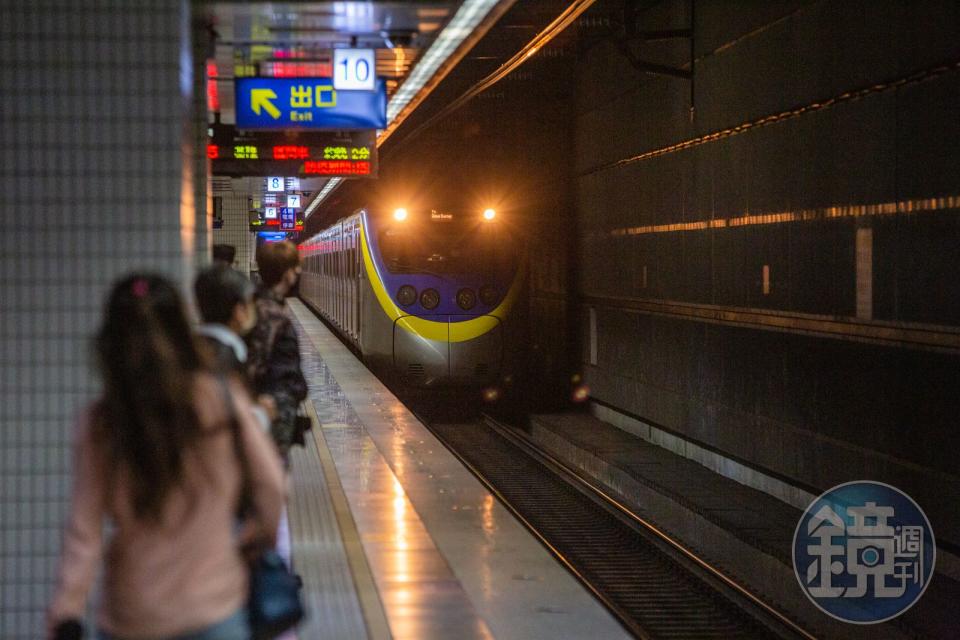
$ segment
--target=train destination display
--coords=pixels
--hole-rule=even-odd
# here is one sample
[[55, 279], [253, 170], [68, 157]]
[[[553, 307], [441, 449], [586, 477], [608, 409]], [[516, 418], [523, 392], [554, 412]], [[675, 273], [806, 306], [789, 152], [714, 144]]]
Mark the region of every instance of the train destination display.
[[219, 125], [207, 147], [207, 156], [211, 159], [213, 174], [233, 176], [288, 175], [307, 177], [376, 177], [378, 168], [375, 132], [371, 130], [351, 132], [298, 132], [284, 133], [262, 132], [238, 132], [235, 128]]

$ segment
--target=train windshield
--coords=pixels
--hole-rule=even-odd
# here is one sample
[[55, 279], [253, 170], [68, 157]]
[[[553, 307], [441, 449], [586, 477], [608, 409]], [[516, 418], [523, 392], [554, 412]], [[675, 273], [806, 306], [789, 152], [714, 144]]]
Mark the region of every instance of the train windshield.
[[461, 274], [472, 272], [491, 273], [502, 273], [510, 267], [514, 260], [512, 244], [498, 225], [478, 223], [474, 221], [464, 222], [445, 221], [440, 223], [408, 224], [394, 226], [380, 233], [380, 246], [385, 265], [391, 273]]

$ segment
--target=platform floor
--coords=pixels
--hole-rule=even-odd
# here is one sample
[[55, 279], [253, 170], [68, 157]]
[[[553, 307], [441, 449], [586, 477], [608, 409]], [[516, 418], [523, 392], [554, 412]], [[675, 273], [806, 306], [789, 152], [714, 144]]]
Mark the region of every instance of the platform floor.
[[621, 626], [409, 411], [310, 311], [297, 301], [290, 302], [300, 338], [304, 369], [310, 386], [310, 403], [319, 421], [308, 439], [308, 447], [293, 452], [290, 509], [294, 567], [304, 578], [310, 618], [298, 631], [299, 638], [502, 638], [627, 638]]

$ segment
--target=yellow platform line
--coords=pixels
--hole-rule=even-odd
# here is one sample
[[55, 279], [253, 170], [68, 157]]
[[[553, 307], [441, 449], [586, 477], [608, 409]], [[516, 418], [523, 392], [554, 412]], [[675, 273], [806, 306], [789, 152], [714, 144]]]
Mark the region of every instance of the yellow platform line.
[[332, 456], [325, 439], [323, 429], [312, 401], [307, 400], [304, 405], [313, 426], [311, 430], [333, 508], [341, 534], [346, 556], [356, 588], [359, 601], [370, 640], [388, 640], [392, 638], [384, 608], [362, 545], [360, 535], [353, 517]]

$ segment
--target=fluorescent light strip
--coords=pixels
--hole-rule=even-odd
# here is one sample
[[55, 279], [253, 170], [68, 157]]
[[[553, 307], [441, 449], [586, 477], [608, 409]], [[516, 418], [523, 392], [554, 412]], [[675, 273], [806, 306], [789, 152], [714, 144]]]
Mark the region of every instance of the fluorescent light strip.
[[388, 123], [392, 121], [423, 87], [449, 57], [474, 30], [493, 7], [497, 4], [499, 0], [466, 0], [428, 50], [421, 58], [389, 103], [387, 113]]
[[397, 144], [406, 144], [420, 133], [429, 128], [508, 75], [525, 62], [545, 46], [555, 37], [561, 33], [592, 5], [597, 0], [575, 0], [561, 14], [519, 51], [496, 70], [421, 124]]
[[[454, 16], [425, 53], [418, 61], [396, 93], [391, 98], [387, 108], [388, 127], [434, 75], [452, 54], [501, 0], [464, 0]], [[304, 212], [304, 219], [310, 216], [316, 208], [341, 182], [343, 178], [331, 178]]]
[[342, 180], [342, 178], [336, 177], [328, 180], [326, 184], [310, 204], [304, 211], [304, 221], [312, 214], [314, 210], [339, 184]]

